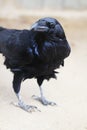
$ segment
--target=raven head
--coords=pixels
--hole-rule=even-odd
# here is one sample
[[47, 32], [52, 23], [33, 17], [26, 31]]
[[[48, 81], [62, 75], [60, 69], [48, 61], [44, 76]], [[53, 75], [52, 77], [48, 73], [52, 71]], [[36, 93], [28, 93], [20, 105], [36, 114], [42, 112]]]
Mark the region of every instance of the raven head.
[[[61, 25], [55, 18], [53, 18], [48, 17], [40, 19], [32, 25], [31, 30], [32, 31], [37, 33], [38, 35], [39, 33], [38, 37], [42, 39], [46, 41], [46, 40], [51, 42], [55, 42], [59, 48], [59, 53], [62, 54], [61, 50], [63, 50], [63, 53], [65, 53], [64, 56], [65, 56], [64, 58], [68, 56], [69, 56], [71, 50], [69, 45], [66, 39], [65, 33], [62, 26]], [[44, 34], [46, 39], [43, 39], [44, 38]], [[42, 34], [42, 38], [41, 36]]]

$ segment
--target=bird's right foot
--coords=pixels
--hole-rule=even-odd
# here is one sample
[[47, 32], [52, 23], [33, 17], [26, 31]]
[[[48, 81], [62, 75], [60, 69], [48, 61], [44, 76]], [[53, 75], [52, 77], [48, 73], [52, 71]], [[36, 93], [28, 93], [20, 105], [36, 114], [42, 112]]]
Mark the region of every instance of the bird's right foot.
[[20, 102], [16, 103], [12, 103], [14, 106], [19, 107], [25, 111], [28, 112], [32, 112], [37, 111], [42, 112], [35, 106], [27, 105], [23, 102]]

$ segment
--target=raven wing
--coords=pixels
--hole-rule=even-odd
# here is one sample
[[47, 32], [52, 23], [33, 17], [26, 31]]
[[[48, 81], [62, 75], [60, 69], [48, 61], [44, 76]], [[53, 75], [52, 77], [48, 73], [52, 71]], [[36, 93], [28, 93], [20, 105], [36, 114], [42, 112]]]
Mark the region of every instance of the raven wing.
[[26, 64], [30, 64], [32, 61], [34, 56], [33, 55], [33, 51], [32, 47], [33, 41], [31, 37], [32, 37], [30, 32], [27, 30], [19, 30], [9, 29], [5, 29], [3, 28], [0, 32], [0, 50], [1, 52], [5, 57], [6, 58], [4, 64], [9, 68], [15, 67], [18, 66], [22, 66]]

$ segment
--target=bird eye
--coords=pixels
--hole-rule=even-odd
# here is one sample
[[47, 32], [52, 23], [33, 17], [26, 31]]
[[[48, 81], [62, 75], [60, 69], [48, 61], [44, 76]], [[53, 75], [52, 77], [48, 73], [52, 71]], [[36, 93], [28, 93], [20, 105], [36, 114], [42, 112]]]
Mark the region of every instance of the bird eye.
[[50, 27], [53, 28], [55, 27], [54, 23], [50, 23]]
[[53, 22], [49, 23], [51, 22], [48, 22], [46, 23], [49, 28], [54, 28], [55, 26]]

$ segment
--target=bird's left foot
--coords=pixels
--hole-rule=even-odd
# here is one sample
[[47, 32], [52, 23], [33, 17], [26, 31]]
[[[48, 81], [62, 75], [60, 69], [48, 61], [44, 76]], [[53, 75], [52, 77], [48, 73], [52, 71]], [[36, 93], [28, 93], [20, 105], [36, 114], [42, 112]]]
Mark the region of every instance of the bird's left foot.
[[40, 101], [42, 104], [47, 106], [48, 105], [54, 106], [57, 105], [55, 102], [52, 102], [45, 99], [47, 98], [43, 97], [39, 97], [34, 95], [32, 97], [36, 100]]

